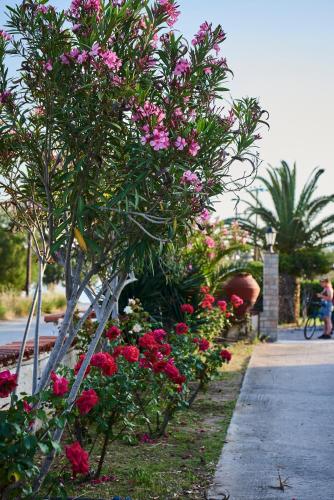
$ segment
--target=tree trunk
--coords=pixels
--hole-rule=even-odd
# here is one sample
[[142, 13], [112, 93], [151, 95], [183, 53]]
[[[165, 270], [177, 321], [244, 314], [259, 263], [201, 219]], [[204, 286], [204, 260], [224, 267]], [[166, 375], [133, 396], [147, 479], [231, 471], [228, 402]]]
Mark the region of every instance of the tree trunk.
[[25, 290], [26, 296], [29, 296], [31, 283], [31, 273], [32, 253], [32, 249], [31, 234], [29, 231], [28, 234], [27, 246], [26, 267], [26, 271]]
[[293, 323], [295, 320], [295, 297], [296, 279], [294, 276], [287, 274], [283, 273], [280, 275], [279, 282], [279, 323]]
[[294, 321], [298, 326], [300, 323], [300, 317], [301, 297], [301, 283], [300, 278], [295, 277], [295, 281], [294, 300]]

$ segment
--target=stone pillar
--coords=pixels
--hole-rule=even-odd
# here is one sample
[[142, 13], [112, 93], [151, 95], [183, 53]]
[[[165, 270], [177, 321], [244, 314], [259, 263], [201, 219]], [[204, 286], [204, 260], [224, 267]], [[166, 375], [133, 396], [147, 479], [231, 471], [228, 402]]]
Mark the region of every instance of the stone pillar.
[[278, 318], [279, 308], [279, 258], [278, 254], [272, 253], [265, 253], [264, 256], [263, 279], [263, 311], [260, 318], [260, 333], [261, 337], [267, 337], [269, 341], [273, 342], [277, 341]]

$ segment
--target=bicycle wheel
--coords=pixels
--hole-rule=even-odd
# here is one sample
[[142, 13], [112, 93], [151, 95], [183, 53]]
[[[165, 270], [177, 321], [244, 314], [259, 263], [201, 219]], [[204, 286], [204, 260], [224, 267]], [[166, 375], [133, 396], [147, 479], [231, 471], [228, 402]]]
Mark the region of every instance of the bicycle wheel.
[[317, 318], [313, 317], [308, 317], [305, 324], [304, 329], [304, 335], [305, 339], [310, 340], [313, 336], [317, 328], [316, 321]]

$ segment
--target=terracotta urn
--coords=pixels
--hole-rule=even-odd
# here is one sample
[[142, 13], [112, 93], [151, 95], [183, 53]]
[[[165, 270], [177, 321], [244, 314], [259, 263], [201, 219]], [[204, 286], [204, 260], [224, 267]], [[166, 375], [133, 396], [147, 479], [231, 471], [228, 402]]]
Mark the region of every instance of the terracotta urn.
[[243, 299], [244, 303], [236, 311], [236, 315], [240, 317], [251, 310], [251, 309], [255, 304], [260, 293], [260, 287], [256, 281], [251, 274], [245, 273], [241, 273], [234, 276], [227, 281], [223, 288], [223, 293], [226, 298], [230, 299], [232, 295], [236, 295]]

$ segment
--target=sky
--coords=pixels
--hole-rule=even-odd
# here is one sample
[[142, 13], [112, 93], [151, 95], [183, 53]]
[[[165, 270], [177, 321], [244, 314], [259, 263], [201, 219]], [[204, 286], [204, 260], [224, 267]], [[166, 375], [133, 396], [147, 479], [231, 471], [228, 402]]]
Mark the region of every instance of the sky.
[[[263, 129], [259, 150], [262, 163], [259, 173], [264, 174], [267, 163], [276, 166], [283, 159], [291, 163], [297, 162], [299, 188], [303, 185], [314, 167], [319, 166], [325, 169], [319, 188], [319, 195], [332, 194], [334, 190], [334, 121], [334, 26], [334, 0], [179, 0], [182, 15], [176, 26], [190, 41], [204, 19], [222, 26], [228, 37], [223, 45], [223, 54], [234, 73], [234, 77], [229, 86], [233, 99], [247, 96], [258, 97], [262, 107], [269, 111], [270, 130]], [[217, 207], [220, 217], [228, 217], [234, 213], [234, 195], [229, 193], [224, 195]], [[16, 0], [0, 0], [0, 26], [4, 24], [4, 5], [14, 5]], [[69, 5], [70, 0], [52, 0], [55, 7], [64, 8]], [[237, 211], [242, 212], [244, 207], [241, 202]], [[247, 198], [247, 193], [240, 192], [241, 198]], [[253, 188], [260, 184], [255, 181]]]

